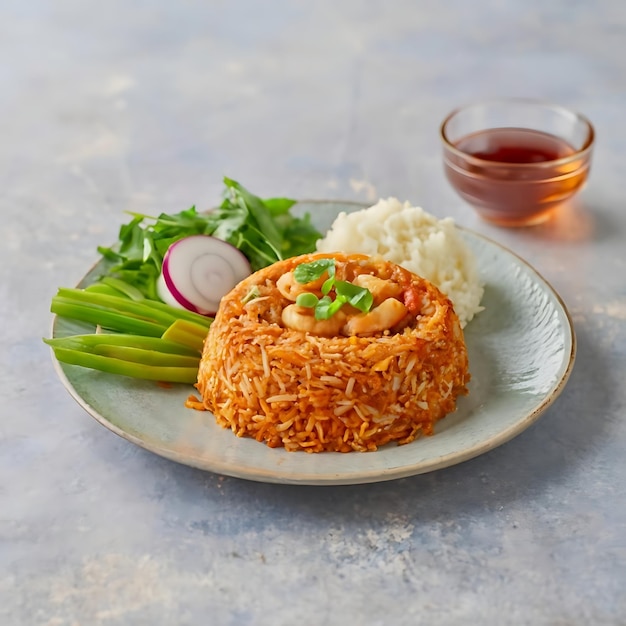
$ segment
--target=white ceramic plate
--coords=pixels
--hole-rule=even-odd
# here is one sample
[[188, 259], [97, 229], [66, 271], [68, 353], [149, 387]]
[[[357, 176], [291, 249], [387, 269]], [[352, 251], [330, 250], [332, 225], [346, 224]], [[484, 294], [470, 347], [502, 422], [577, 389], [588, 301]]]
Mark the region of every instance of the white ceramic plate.
[[[462, 229], [462, 235], [477, 256], [481, 277], [485, 284], [484, 309], [465, 329], [472, 376], [469, 395], [459, 399], [457, 411], [438, 422], [435, 436], [422, 438], [403, 446], [392, 444], [370, 453], [289, 453], [249, 439], [239, 438], [215, 424], [212, 414], [184, 408], [184, 401], [194, 388], [182, 385], [164, 389], [151, 382], [139, 381], [55, 362], [59, 376], [70, 393], [85, 411], [110, 430], [135, 444], [174, 461], [216, 473], [265, 482], [322, 485], [352, 484], [382, 481], [423, 473], [450, 466], [477, 456], [506, 442], [530, 426], [560, 394], [571, 372], [575, 355], [575, 338], [569, 314], [559, 296], [527, 263], [503, 247], [477, 234]], [[297, 206], [298, 212], [309, 211], [320, 230], [328, 228], [339, 211], [360, 209], [358, 204], [337, 202], [302, 202]], [[55, 317], [52, 336], [65, 336], [85, 331], [85, 326]], [[89, 283], [98, 272], [98, 265], [84, 277], [81, 286]]]

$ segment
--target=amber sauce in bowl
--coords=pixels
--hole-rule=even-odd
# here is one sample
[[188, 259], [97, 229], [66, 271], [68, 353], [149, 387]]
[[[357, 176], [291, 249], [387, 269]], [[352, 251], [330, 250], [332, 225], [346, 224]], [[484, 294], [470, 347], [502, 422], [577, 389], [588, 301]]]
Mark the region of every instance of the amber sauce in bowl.
[[[555, 209], [578, 191], [584, 184], [588, 176], [594, 133], [590, 123], [584, 118], [559, 107], [525, 100], [500, 100], [453, 112], [444, 122], [441, 129], [444, 151], [444, 169], [448, 179], [457, 193], [473, 206], [484, 219], [501, 226], [525, 226], [545, 221]], [[517, 117], [520, 122], [519, 126], [514, 125]], [[490, 115], [488, 105], [494, 108]], [[489, 126], [490, 118], [495, 123]]]

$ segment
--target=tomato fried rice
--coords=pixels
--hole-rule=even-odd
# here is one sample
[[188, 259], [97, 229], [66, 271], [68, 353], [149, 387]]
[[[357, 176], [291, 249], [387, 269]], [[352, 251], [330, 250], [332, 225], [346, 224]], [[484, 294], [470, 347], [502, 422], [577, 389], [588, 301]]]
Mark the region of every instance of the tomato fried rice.
[[[203, 408], [212, 412], [218, 424], [232, 430], [237, 436], [248, 437], [291, 451], [372, 451], [389, 442], [407, 443], [422, 435], [431, 435], [436, 422], [455, 409], [457, 396], [466, 394], [469, 380], [468, 359], [461, 325], [450, 300], [430, 282], [393, 263], [364, 255], [329, 253], [318, 253], [287, 259], [262, 269], [245, 279], [223, 298], [206, 340], [196, 386], [201, 395]], [[325, 274], [321, 279], [303, 285], [293, 281], [295, 267], [331, 259], [335, 278], [371, 292], [374, 302], [367, 312], [345, 303], [335, 314], [321, 321], [296, 298], [301, 292], [310, 292], [323, 299]]]

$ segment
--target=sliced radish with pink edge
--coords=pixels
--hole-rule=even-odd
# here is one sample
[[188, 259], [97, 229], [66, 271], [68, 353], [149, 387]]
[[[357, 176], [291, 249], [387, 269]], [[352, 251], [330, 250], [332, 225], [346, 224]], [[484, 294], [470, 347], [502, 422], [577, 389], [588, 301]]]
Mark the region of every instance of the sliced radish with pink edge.
[[194, 235], [179, 240], [170, 245], [163, 259], [162, 272], [157, 283], [158, 295], [164, 302], [205, 315], [213, 316], [217, 311], [221, 298], [251, 273], [250, 263], [240, 250], [225, 241], [206, 235]]

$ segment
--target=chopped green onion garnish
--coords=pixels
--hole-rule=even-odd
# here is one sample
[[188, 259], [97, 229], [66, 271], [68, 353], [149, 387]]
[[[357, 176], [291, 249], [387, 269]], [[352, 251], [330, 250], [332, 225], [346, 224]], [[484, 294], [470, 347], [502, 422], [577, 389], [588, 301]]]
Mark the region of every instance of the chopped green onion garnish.
[[256, 298], [260, 297], [260, 292], [258, 288], [258, 286], [254, 285], [248, 292], [244, 297], [242, 300], [242, 303], [245, 304]]
[[[306, 284], [319, 279], [327, 272], [329, 276], [321, 286], [322, 298], [318, 299], [316, 295], [310, 292], [299, 294], [296, 300], [297, 305], [315, 309], [315, 318], [319, 320], [328, 319], [338, 312], [344, 304], [349, 304], [363, 312], [368, 312], [373, 304], [373, 294], [367, 289], [346, 281], [336, 280], [334, 259], [320, 259], [315, 261], [298, 265], [293, 271], [296, 282]], [[334, 288], [334, 299], [330, 294]]]
[[315, 319], [320, 320], [325, 320], [331, 318], [334, 314], [338, 312], [345, 303], [345, 300], [339, 297], [334, 300], [331, 299], [330, 296], [326, 295], [320, 300], [315, 308]]
[[296, 301], [296, 305], [308, 308], [312, 308], [316, 306], [319, 301], [318, 297], [315, 294], [308, 292], [302, 293], [297, 296]]

